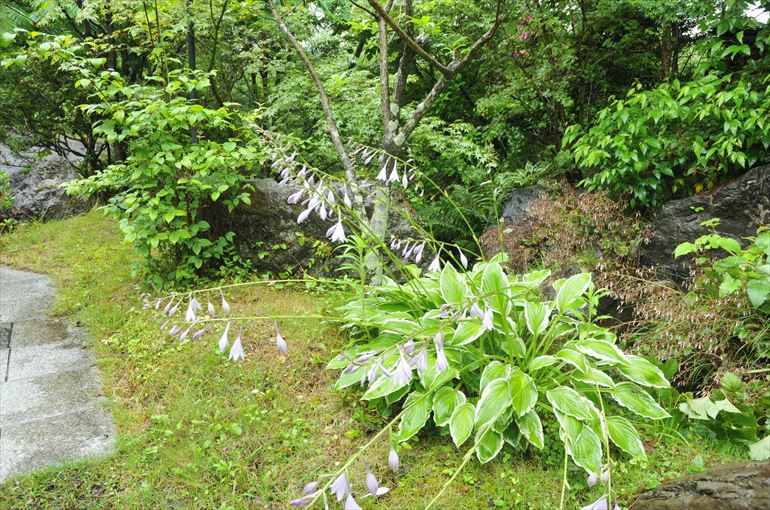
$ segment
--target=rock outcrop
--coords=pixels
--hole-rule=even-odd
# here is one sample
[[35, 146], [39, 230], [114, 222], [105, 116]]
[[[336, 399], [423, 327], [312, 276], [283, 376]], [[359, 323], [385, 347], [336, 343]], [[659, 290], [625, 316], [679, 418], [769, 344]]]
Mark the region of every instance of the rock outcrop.
[[[288, 196], [300, 189], [289, 183], [279, 183], [272, 179], [257, 179], [252, 182], [254, 190], [251, 195], [251, 205], [242, 204], [235, 213], [231, 229], [235, 234], [234, 243], [237, 253], [261, 271], [278, 274], [294, 267], [313, 274], [328, 273], [340, 263], [331, 257], [333, 247], [325, 234], [333, 222], [321, 220], [315, 212], [299, 225], [296, 220], [305, 207], [301, 204], [288, 204]], [[388, 236], [404, 239], [417, 236], [411, 225], [401, 214], [391, 213], [388, 231]], [[404, 209], [409, 207], [405, 202], [394, 206]], [[427, 251], [422, 262], [430, 263]]]
[[770, 462], [749, 462], [745, 463], [719, 466], [702, 473], [690, 475], [673, 480], [645, 493], [631, 506], [631, 510], [765, 510], [770, 508]]
[[673, 251], [681, 243], [695, 240], [699, 237], [710, 232], [709, 228], [700, 225], [703, 221], [719, 217], [720, 223], [716, 229], [721, 235], [728, 234], [738, 239], [754, 235], [759, 225], [770, 225], [770, 165], [755, 167], [743, 175], [718, 187], [712, 191], [665, 203], [652, 221], [650, 242], [644, 246], [640, 261], [643, 265], [656, 267], [660, 277], [680, 282], [690, 275], [686, 260], [676, 261], [673, 257]]

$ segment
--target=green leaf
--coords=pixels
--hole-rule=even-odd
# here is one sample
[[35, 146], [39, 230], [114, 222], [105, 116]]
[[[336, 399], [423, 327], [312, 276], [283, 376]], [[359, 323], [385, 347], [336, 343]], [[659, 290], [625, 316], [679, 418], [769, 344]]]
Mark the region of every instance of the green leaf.
[[504, 378], [499, 378], [489, 382], [482, 392], [481, 396], [476, 408], [475, 425], [479, 429], [489, 422], [493, 421], [503, 413], [507, 407], [511, 405], [511, 396], [508, 384], [508, 380]]
[[678, 257], [693, 253], [697, 251], [697, 247], [694, 243], [688, 242], [679, 244], [674, 251], [674, 258], [678, 258]]
[[646, 457], [644, 449], [641, 441], [636, 430], [630, 422], [624, 418], [619, 416], [609, 416], [607, 419], [608, 432], [611, 440], [621, 449], [633, 457]]
[[722, 249], [729, 252], [734, 255], [740, 252], [741, 248], [740, 243], [736, 240], [732, 238], [726, 237], [721, 237], [718, 242], [718, 246]]
[[762, 439], [756, 442], [749, 445], [750, 453], [750, 459], [758, 461], [764, 461], [770, 459], [770, 434]]
[[542, 424], [538, 415], [535, 411], [531, 411], [517, 418], [516, 421], [523, 436], [534, 446], [539, 449], [544, 448], [544, 436]]
[[486, 267], [483, 272], [481, 289], [483, 294], [487, 296], [486, 300], [492, 307], [496, 311], [504, 317], [508, 315], [509, 305], [509, 282], [500, 264], [491, 261]]
[[590, 420], [594, 418], [593, 414], [586, 406], [578, 393], [574, 389], [564, 386], [559, 386], [546, 392], [547, 398], [554, 408], [566, 415], [574, 417], [583, 420]]
[[419, 394], [412, 393], [409, 398], [414, 397], [412, 403], [408, 405], [400, 421], [398, 434], [400, 442], [406, 441], [422, 429], [430, 416], [432, 405], [432, 400], [429, 395]]
[[496, 379], [503, 378], [507, 379], [511, 372], [511, 366], [507, 364], [503, 364], [502, 362], [496, 360], [491, 362], [485, 367], [481, 377], [479, 389], [483, 392], [488, 383]]
[[451, 344], [455, 346], [461, 346], [472, 342], [481, 336], [484, 332], [481, 319], [476, 317], [461, 321], [452, 338]]
[[668, 388], [670, 385], [660, 369], [645, 359], [634, 355], [628, 355], [627, 358], [629, 363], [625, 365], [621, 365], [617, 367], [627, 378], [641, 385], [658, 388]]
[[655, 402], [649, 394], [635, 384], [627, 382], [623, 382], [616, 385], [610, 392], [615, 400], [622, 406], [639, 415], [645, 417], [652, 419], [662, 419], [670, 416], [662, 407]]
[[526, 301], [524, 309], [526, 323], [527, 327], [532, 334], [536, 336], [543, 332], [547, 328], [550, 311], [549, 307], [541, 302], [531, 301]]
[[471, 403], [466, 403], [455, 408], [450, 418], [449, 424], [450, 434], [455, 444], [458, 448], [467, 440], [473, 430], [475, 414], [475, 408]]
[[447, 303], [459, 303], [464, 301], [467, 293], [467, 286], [459, 274], [451, 264], [446, 264], [441, 274], [440, 281], [440, 287], [442, 295]]
[[623, 352], [615, 345], [606, 341], [594, 339], [579, 340], [575, 345], [575, 348], [582, 353], [599, 360], [626, 365], [628, 362]]
[[591, 273], [580, 273], [569, 278], [561, 282], [558, 286], [555, 302], [559, 311], [563, 313], [574, 307], [576, 302], [580, 302], [580, 299], [587, 289], [591, 281]]
[[545, 367], [551, 366], [559, 362], [559, 360], [553, 356], [547, 355], [543, 355], [535, 358], [529, 363], [528, 371], [533, 372], [541, 369]]
[[756, 308], [758, 308], [764, 304], [770, 297], [770, 276], [769, 278], [757, 279], [750, 279], [747, 285], [747, 293], [752, 305]]
[[724, 297], [733, 293], [737, 290], [742, 286], [742, 281], [734, 278], [728, 274], [724, 274], [724, 278], [719, 287], [719, 296]]
[[504, 442], [502, 434], [490, 426], [480, 437], [477, 434], [476, 441], [476, 450], [477, 456], [481, 464], [487, 463], [488, 462], [495, 458], [502, 448]]
[[570, 452], [574, 462], [579, 466], [583, 468], [589, 473], [596, 473], [602, 468], [602, 448], [600, 439], [592, 429], [588, 427], [583, 427], [577, 437], [568, 437]]
[[365, 400], [372, 400], [386, 396], [396, 391], [409, 384], [397, 385], [390, 377], [384, 376], [381, 376], [371, 384], [369, 388], [361, 398]]
[[587, 383], [587, 384], [603, 386], [604, 387], [611, 388], [615, 386], [613, 379], [608, 375], [602, 371], [591, 367], [590, 366], [588, 371], [584, 373], [576, 372], [573, 376], [576, 380]]
[[433, 400], [433, 408], [434, 420], [437, 426], [445, 426], [449, 421], [455, 409], [460, 406], [466, 403], [466, 397], [462, 392], [456, 389], [446, 386], [444, 386], [435, 393]]
[[565, 348], [556, 353], [556, 358], [557, 358], [573, 366], [583, 373], [587, 372], [590, 366], [588, 361], [582, 353], [568, 348]]
[[536, 385], [530, 376], [517, 370], [511, 373], [509, 380], [510, 396], [512, 405], [517, 414], [521, 416], [532, 410], [537, 402], [538, 398], [538, 393]]

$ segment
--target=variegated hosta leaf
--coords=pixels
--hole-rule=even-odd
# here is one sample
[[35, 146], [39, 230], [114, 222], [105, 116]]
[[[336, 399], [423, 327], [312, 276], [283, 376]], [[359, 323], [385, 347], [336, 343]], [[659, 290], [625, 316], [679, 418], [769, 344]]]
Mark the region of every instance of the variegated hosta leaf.
[[591, 273], [582, 273], [573, 276], [565, 280], [556, 283], [554, 286], [557, 290], [555, 303], [559, 311], [563, 313], [571, 309], [584, 302], [583, 295], [588, 288], [591, 282]]
[[616, 385], [610, 392], [613, 397], [620, 405], [641, 416], [652, 419], [662, 419], [670, 416], [661, 406], [656, 403], [648, 393], [633, 383], [625, 382]]
[[455, 408], [450, 418], [449, 424], [450, 428], [450, 434], [456, 446], [459, 447], [464, 443], [471, 434], [473, 430], [475, 419], [475, 408], [471, 403], [466, 403]]
[[442, 295], [447, 303], [460, 303], [465, 300], [467, 293], [467, 287], [463, 277], [459, 274], [451, 264], [446, 264], [441, 274], [440, 281], [440, 286]]
[[434, 420], [437, 426], [443, 426], [449, 423], [450, 418], [456, 407], [460, 406], [466, 402], [466, 397], [462, 392], [454, 388], [448, 386], [444, 386], [437, 391], [433, 398], [433, 408]]
[[531, 411], [515, 419], [521, 433], [533, 446], [540, 449], [544, 448], [544, 436], [542, 424], [538, 415], [535, 411]]
[[530, 333], [537, 336], [547, 329], [549, 320], [550, 310], [548, 306], [542, 302], [530, 301], [526, 301], [524, 309], [525, 321], [528, 329]]
[[494, 420], [501, 415], [506, 408], [511, 405], [511, 395], [509, 389], [508, 380], [504, 378], [499, 378], [489, 382], [482, 392], [480, 400], [477, 404], [475, 420], [477, 429], [479, 429], [488, 423]]
[[553, 356], [549, 355], [543, 355], [535, 358], [530, 361], [528, 368], [528, 372], [534, 372], [543, 368], [559, 363], [559, 360]]
[[575, 349], [586, 355], [594, 358], [603, 361], [625, 365], [629, 364], [625, 355], [616, 345], [602, 340], [592, 339], [586, 339], [575, 342]]
[[483, 464], [488, 462], [495, 458], [502, 448], [503, 444], [503, 435], [492, 427], [490, 427], [484, 431], [480, 431], [476, 438], [476, 451], [479, 461]]
[[527, 413], [533, 409], [538, 399], [538, 393], [536, 385], [532, 378], [528, 375], [518, 370], [516, 370], [511, 373], [508, 384], [510, 389], [510, 395], [511, 403], [517, 414], [521, 416]]
[[511, 366], [496, 360], [494, 360], [487, 365], [484, 369], [481, 377], [479, 390], [483, 392], [488, 383], [495, 379], [502, 378], [507, 379], [511, 372]]
[[485, 331], [483, 327], [481, 319], [477, 318], [472, 318], [461, 321], [454, 332], [451, 342], [452, 345], [457, 347], [465, 345], [474, 341], [480, 337]]
[[510, 308], [509, 295], [509, 282], [501, 266], [497, 263], [492, 262], [487, 265], [483, 272], [481, 290], [487, 303], [499, 314], [504, 317], [507, 316]]
[[547, 398], [554, 408], [562, 413], [576, 418], [582, 420], [592, 420], [595, 416], [587, 406], [579, 393], [573, 389], [565, 386], [559, 386], [546, 392]]
[[556, 353], [555, 357], [573, 366], [580, 371], [584, 373], [587, 372], [590, 365], [586, 357], [581, 353], [575, 350], [568, 348], [564, 348]]
[[638, 356], [627, 355], [628, 364], [617, 367], [627, 378], [640, 385], [658, 388], [668, 388], [670, 385], [660, 369], [645, 359]]
[[399, 441], [403, 442], [409, 439], [422, 429], [430, 416], [432, 405], [432, 399], [430, 394], [419, 394], [413, 393], [404, 405], [406, 409], [400, 420], [398, 433]]
[[609, 416], [607, 419], [607, 426], [610, 439], [622, 450], [634, 457], [646, 457], [642, 443], [635, 428], [628, 420], [619, 416]]

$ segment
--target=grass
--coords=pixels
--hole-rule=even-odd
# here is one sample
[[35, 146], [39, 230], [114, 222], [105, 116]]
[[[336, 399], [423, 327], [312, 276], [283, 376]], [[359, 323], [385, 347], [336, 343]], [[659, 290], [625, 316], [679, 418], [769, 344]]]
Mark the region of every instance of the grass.
[[[158, 324], [138, 305], [139, 284], [131, 278], [132, 251], [122, 243], [116, 225], [95, 212], [74, 218], [24, 226], [0, 240], [0, 263], [50, 274], [60, 294], [52, 314], [65, 314], [88, 327], [103, 376], [104, 391], [119, 431], [118, 449], [110, 458], [88, 459], [10, 480], [0, 488], [0, 509], [158, 508], [285, 509], [288, 501], [300, 495], [302, 486], [324, 471], [334, 471], [386, 422], [359, 403], [356, 392], [332, 392], [333, 374], [323, 368], [345, 341], [332, 326], [312, 320], [284, 321], [280, 327], [289, 344], [290, 354], [284, 359], [275, 348], [273, 324], [255, 321], [244, 330], [245, 362], [235, 364], [216, 352], [216, 336], [181, 343], [158, 332]], [[488, 465], [468, 464], [436, 506], [441, 509], [496, 508], [558, 509], [563, 451], [551, 432], [546, 450], [536, 455], [505, 452]], [[448, 438], [424, 432], [411, 449], [401, 449], [402, 469], [397, 475], [386, 470], [387, 443], [378, 444], [366, 456], [383, 484], [393, 490], [376, 504], [368, 498], [357, 500], [365, 508], [422, 509], [459, 465], [462, 456]], [[612, 481], [627, 506], [639, 492], [666, 479], [686, 472], [695, 455], [702, 455], [707, 466], [739, 457], [731, 448], [689, 444], [655, 429], [647, 434], [648, 458], [646, 462], [621, 461]], [[238, 315], [310, 314], [336, 307], [344, 296], [292, 287], [247, 286], [227, 295]], [[600, 496], [600, 488], [588, 489], [582, 473], [571, 469], [567, 508], [579, 508]], [[364, 486], [361, 467], [356, 465], [352, 483], [359, 494]]]

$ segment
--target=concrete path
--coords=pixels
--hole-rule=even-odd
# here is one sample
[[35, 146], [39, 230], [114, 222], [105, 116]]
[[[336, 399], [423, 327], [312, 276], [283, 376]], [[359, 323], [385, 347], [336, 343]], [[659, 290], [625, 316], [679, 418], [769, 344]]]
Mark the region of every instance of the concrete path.
[[0, 266], [0, 482], [14, 475], [92, 455], [106, 454], [114, 449], [116, 433], [112, 418], [105, 410], [102, 401], [100, 375], [93, 356], [87, 349], [88, 339], [83, 329], [74, 327], [67, 321], [47, 317], [46, 311], [55, 298], [55, 292], [48, 277], [41, 275]]

